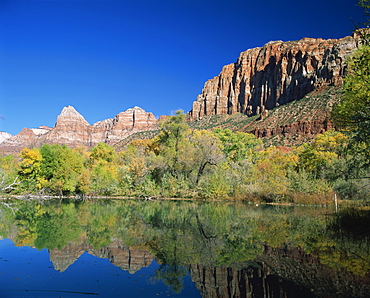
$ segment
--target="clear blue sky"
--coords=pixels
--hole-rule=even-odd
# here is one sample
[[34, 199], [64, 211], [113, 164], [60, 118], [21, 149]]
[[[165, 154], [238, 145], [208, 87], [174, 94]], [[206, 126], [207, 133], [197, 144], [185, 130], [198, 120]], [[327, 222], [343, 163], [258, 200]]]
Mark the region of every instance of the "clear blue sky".
[[170, 114], [179, 109], [189, 111], [193, 102], [201, 91], [206, 80], [218, 75], [223, 65], [235, 62], [240, 52], [263, 45], [270, 40], [297, 40], [304, 37], [321, 38], [339, 38], [350, 35], [355, 23], [363, 22], [363, 10], [357, 6], [357, 0], [260, 0], [111, 0], [0, 0], [0, 130], [15, 134], [24, 127], [35, 128], [41, 125], [54, 126], [56, 118], [64, 106], [73, 105], [90, 124], [113, 116], [133, 106], [139, 106], [157, 116]]

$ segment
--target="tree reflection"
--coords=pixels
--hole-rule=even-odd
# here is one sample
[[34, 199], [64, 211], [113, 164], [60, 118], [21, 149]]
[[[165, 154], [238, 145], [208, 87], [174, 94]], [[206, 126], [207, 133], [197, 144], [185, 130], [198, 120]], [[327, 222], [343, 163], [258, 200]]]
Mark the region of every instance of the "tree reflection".
[[180, 293], [183, 289], [183, 279], [188, 273], [188, 271], [182, 266], [177, 265], [179, 264], [163, 264], [156, 270], [155, 274], [155, 278], [162, 280], [164, 284], [168, 286], [176, 293]]

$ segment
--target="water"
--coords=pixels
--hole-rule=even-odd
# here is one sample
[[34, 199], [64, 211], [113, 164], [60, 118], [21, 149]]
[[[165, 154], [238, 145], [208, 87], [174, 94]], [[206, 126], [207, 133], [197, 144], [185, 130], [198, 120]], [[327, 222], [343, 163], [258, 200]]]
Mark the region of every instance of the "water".
[[[160, 201], [120, 201], [76, 202], [65, 200], [42, 202], [16, 202], [13, 211], [5, 206], [0, 205], [0, 264], [0, 297], [80, 297], [89, 296], [112, 297], [337, 297], [369, 297], [370, 283], [369, 213], [348, 212], [338, 216], [333, 209], [305, 207], [258, 206], [237, 203], [212, 203]], [[355, 223], [355, 229], [348, 228], [347, 222]]]
[[[4, 239], [1, 244], [0, 251], [2, 256], [0, 262], [2, 271], [0, 276], [1, 284], [0, 297], [78, 297], [86, 295], [106, 297], [144, 297], [171, 296], [176, 295], [171, 291], [160, 281], [153, 278], [155, 272], [160, 266], [154, 261], [147, 267], [142, 268], [133, 274], [112, 264], [108, 258], [100, 258], [84, 251], [75, 262], [71, 264], [63, 272], [57, 271], [49, 257], [49, 253], [47, 249], [38, 250], [30, 247], [17, 247], [8, 239]], [[195, 297], [200, 296], [199, 292], [188, 277], [184, 281], [186, 289], [179, 297]], [[69, 258], [68, 253], [63, 256]]]

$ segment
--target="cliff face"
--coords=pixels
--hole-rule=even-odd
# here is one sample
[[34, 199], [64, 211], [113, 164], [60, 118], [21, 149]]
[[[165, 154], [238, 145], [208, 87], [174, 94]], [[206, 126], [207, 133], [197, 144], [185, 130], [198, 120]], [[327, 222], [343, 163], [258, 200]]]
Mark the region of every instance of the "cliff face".
[[224, 66], [220, 74], [206, 82], [202, 91], [193, 104], [192, 109], [188, 114], [188, 119], [192, 121], [208, 115], [243, 113], [250, 116], [263, 113], [276, 107], [302, 98], [311, 91], [327, 86], [337, 86], [342, 84], [345, 71], [345, 60], [353, 53], [357, 46], [358, 38], [354, 36], [340, 39], [331, 39], [327, 40], [306, 38], [296, 41], [285, 42], [281, 41], [270, 42], [262, 47], [251, 49], [241, 53], [237, 62]]
[[154, 115], [138, 107], [134, 107], [127, 110], [116, 115], [113, 119], [109, 119], [98, 122], [93, 125], [93, 134], [92, 132], [93, 139], [104, 139], [107, 143], [114, 144], [132, 134], [136, 132], [143, 131], [148, 131], [158, 129], [158, 122]]
[[65, 144], [72, 147], [83, 146], [92, 147], [100, 142], [104, 142], [113, 145], [119, 141], [136, 132], [153, 130], [158, 129], [157, 121], [154, 115], [138, 107], [131, 108], [125, 111], [120, 113], [113, 118], [104, 120], [91, 125], [85, 120], [83, 116], [79, 113], [71, 106], [63, 107], [62, 113], [58, 116], [54, 127], [50, 128], [43, 126], [37, 129], [31, 129], [25, 128], [18, 134], [8, 138], [0, 143], [0, 151], [9, 152], [15, 152], [19, 151], [23, 148], [28, 147], [39, 146], [45, 143], [52, 144]]

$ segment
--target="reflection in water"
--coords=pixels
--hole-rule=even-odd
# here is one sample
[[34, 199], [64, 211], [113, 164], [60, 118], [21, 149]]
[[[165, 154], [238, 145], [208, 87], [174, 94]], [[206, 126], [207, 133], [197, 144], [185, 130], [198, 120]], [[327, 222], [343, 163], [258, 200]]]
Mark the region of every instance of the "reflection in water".
[[120, 240], [114, 238], [110, 244], [99, 249], [94, 249], [91, 244], [86, 241], [87, 240], [83, 238], [78, 241], [71, 241], [68, 245], [61, 249], [55, 249], [49, 250], [50, 260], [54, 264], [54, 269], [60, 272], [63, 272], [79, 258], [84, 252], [88, 252], [90, 254], [99, 258], [109, 259], [112, 264], [132, 274], [145, 267], [147, 267], [151, 264], [154, 257], [147, 251], [128, 247]]
[[[322, 208], [296, 207], [259, 207], [243, 204], [158, 201], [120, 201], [76, 202], [66, 200], [62, 202], [17, 202], [15, 215], [7, 208], [2, 208], [0, 224], [0, 236], [12, 239], [18, 246], [32, 246], [40, 249], [47, 248], [55, 270], [63, 272], [85, 252], [97, 257], [109, 259], [111, 263], [125, 271], [132, 273], [149, 266], [155, 260], [159, 265], [153, 277], [171, 288], [173, 295], [183, 292], [184, 280], [188, 273], [203, 297], [366, 297], [370, 291], [369, 214], [362, 212], [358, 220], [356, 237], [349, 237], [344, 222], [348, 221], [348, 212], [333, 216], [331, 210]], [[364, 231], [359, 225], [365, 225]]]

